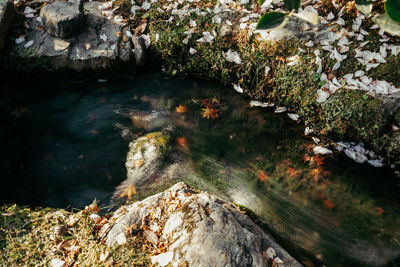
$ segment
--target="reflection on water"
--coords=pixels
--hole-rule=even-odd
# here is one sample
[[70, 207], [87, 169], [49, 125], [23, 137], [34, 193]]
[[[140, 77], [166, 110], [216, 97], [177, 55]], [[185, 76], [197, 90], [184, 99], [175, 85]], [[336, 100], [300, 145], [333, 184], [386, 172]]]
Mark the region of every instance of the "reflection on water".
[[61, 89], [32, 94], [27, 97], [22, 94], [3, 106], [0, 165], [2, 176], [1, 201], [25, 204], [64, 207], [68, 205], [79, 208], [96, 198], [106, 205], [116, 186], [126, 177], [125, 162], [129, 141], [152, 132], [161, 131], [169, 135], [168, 151], [173, 157], [163, 158], [165, 165], [178, 162], [185, 174], [163, 183], [136, 185], [137, 199], [158, 191], [175, 182], [183, 180], [198, 188], [214, 192], [251, 209], [267, 223], [269, 230], [305, 264], [310, 266], [319, 260], [331, 266], [342, 266], [357, 262], [361, 265], [383, 265], [398, 257], [400, 252], [399, 193], [399, 182], [386, 170], [351, 162], [342, 155], [316, 156], [312, 154], [313, 142], [302, 134], [302, 126], [290, 120], [283, 114], [275, 114], [270, 110], [251, 107], [243, 97], [204, 81], [182, 80], [167, 80], [157, 75], [131, 79], [126, 78], [102, 84], [93, 82], [65, 86]]

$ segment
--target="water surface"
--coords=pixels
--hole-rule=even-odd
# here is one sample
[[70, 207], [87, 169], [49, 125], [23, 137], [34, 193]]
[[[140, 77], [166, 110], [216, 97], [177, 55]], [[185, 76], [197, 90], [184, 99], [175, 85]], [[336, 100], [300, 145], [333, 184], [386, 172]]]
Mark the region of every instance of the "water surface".
[[82, 82], [70, 81], [55, 82], [50, 85], [37, 84], [27, 90], [26, 85], [7, 94], [2, 101], [0, 169], [2, 174], [1, 203], [15, 202], [34, 206], [71, 207], [81, 208], [95, 198], [107, 206], [115, 189], [126, 177], [125, 162], [129, 141], [156, 131], [168, 132], [170, 150], [174, 155], [169, 161], [178, 161], [187, 171], [185, 176], [173, 177], [166, 183], [137, 186], [137, 199], [161, 190], [178, 181], [184, 181], [200, 189], [208, 190], [251, 209], [266, 223], [269, 231], [300, 261], [307, 265], [324, 263], [329, 266], [380, 265], [388, 264], [400, 254], [399, 181], [387, 170], [355, 163], [339, 153], [325, 157], [312, 155], [313, 141], [303, 135], [303, 126], [289, 119], [286, 114], [274, 114], [273, 109], [249, 107], [249, 100], [229, 89], [222, 88], [209, 82], [189, 79], [185, 80], [166, 79], [160, 75], [149, 75], [141, 77], [115, 77], [102, 84], [95, 80]]

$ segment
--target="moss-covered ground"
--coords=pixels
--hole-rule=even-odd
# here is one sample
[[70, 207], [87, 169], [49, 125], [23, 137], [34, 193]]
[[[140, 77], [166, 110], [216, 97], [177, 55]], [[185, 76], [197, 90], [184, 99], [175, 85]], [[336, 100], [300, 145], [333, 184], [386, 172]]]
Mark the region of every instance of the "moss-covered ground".
[[15, 205], [5, 205], [0, 207], [0, 266], [50, 266], [52, 261], [56, 259], [64, 261], [65, 266], [150, 266], [147, 240], [146, 242], [141, 233], [130, 237], [125, 246], [108, 247], [100, 241], [99, 230], [101, 222], [107, 215], [102, 216], [96, 222], [89, 216], [98, 212], [97, 206], [91, 205], [82, 211], [70, 212], [62, 209], [42, 208], [31, 209], [27, 207]]

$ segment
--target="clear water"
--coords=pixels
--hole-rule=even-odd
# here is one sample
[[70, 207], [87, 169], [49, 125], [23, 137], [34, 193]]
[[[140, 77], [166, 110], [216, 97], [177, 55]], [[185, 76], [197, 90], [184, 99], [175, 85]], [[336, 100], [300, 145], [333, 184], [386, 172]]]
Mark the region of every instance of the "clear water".
[[[164, 79], [161, 75], [147, 75], [140, 77], [114, 77], [104, 84], [96, 81], [39, 83], [29, 88], [24, 84], [4, 94], [0, 102], [1, 114], [1, 133], [0, 168], [1, 174], [0, 202], [5, 203], [15, 202], [33, 206], [72, 207], [81, 208], [95, 198], [107, 206], [115, 189], [126, 177], [125, 162], [129, 141], [152, 132], [168, 129], [170, 135], [171, 163], [178, 161], [186, 173], [165, 182], [138, 185], [136, 199], [155, 193], [178, 181], [185, 181], [200, 189], [208, 190], [251, 209], [265, 222], [269, 231], [300, 261], [309, 266], [325, 263], [329, 266], [382, 265], [391, 264], [400, 254], [400, 183], [389, 171], [355, 163], [338, 154], [323, 158], [314, 157], [311, 152], [313, 144], [311, 139], [303, 135], [303, 127], [282, 114], [274, 114], [273, 110], [250, 107], [249, 100], [234, 92], [205, 81]], [[204, 118], [206, 107], [217, 109], [218, 118]], [[188, 110], [183, 113], [175, 112], [180, 104]]]

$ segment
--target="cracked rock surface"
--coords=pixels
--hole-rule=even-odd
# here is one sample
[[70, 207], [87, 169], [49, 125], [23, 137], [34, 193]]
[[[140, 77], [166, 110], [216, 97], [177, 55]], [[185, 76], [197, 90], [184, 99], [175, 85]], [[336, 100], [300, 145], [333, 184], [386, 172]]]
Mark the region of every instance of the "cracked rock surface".
[[148, 241], [152, 243], [158, 248], [163, 247], [161, 253], [156, 252], [152, 259], [153, 263], [157, 266], [188, 264], [190, 266], [268, 266], [268, 264], [280, 263], [279, 266], [302, 266], [247, 216], [240, 212], [238, 208], [222, 199], [206, 192], [196, 192], [184, 183], [177, 183], [168, 190], [127, 206], [123, 206], [117, 210], [113, 216], [103, 228], [109, 231], [105, 239], [108, 246], [122, 245], [135, 237], [133, 233], [143, 230]]

